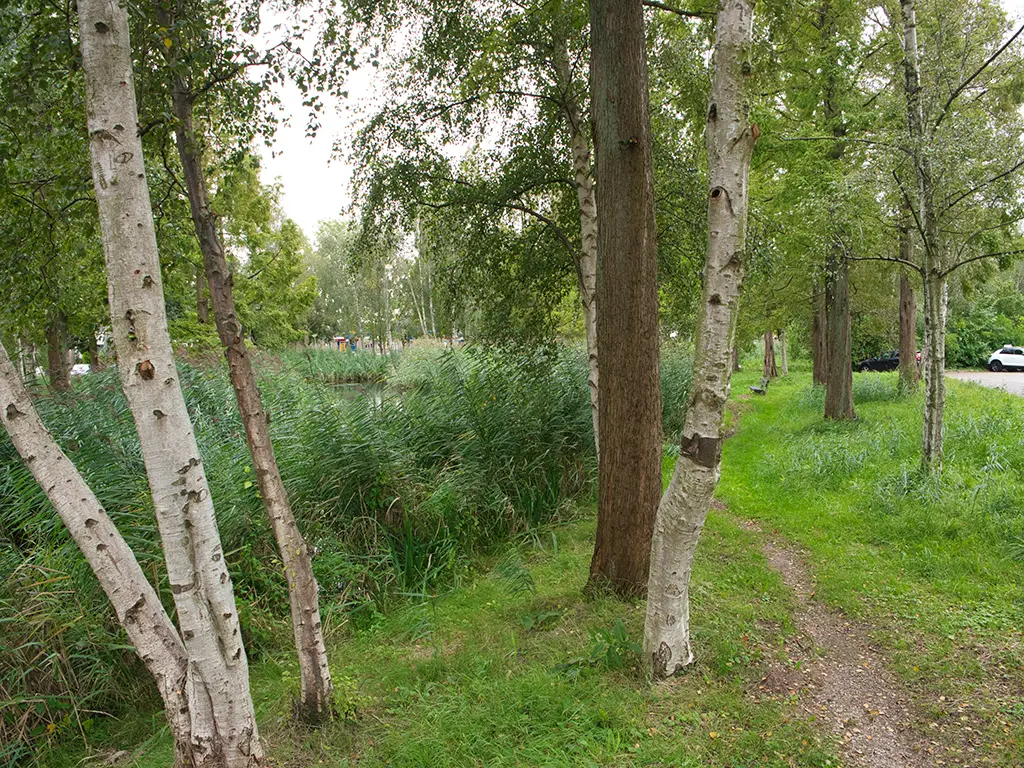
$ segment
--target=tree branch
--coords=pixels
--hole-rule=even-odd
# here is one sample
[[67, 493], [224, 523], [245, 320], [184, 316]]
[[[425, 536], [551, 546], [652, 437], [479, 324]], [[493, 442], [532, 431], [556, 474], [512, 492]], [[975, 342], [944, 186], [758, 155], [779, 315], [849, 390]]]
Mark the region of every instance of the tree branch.
[[780, 141], [791, 142], [815, 142], [819, 141], [844, 142], [865, 144], [873, 146], [877, 146], [895, 150], [901, 152], [909, 156], [913, 154], [906, 148], [899, 145], [862, 138], [829, 136], [813, 136], [809, 137], [780, 137]]
[[954, 264], [939, 274], [942, 278], [947, 277], [954, 271], [967, 264], [989, 258], [995, 258], [1006, 255], [1018, 255], [1024, 253], [1024, 249], [1017, 249], [1015, 250], [1003, 251], [984, 254], [970, 258]]
[[682, 17], [691, 18], [712, 18], [716, 15], [714, 12], [702, 11], [690, 11], [677, 8], [655, 0], [642, 0], [642, 5], [651, 8], [666, 11]]
[[975, 71], [957, 87], [954, 90], [945, 103], [932, 129], [933, 132], [937, 129], [943, 120], [948, 114], [953, 103], [966, 88], [1006, 50], [1024, 31], [1024, 24], [1016, 32]]
[[1024, 166], [1024, 159], [1021, 159], [1011, 168], [967, 190], [955, 198], [952, 202], [945, 206], [943, 212], [947, 212], [975, 192], [994, 182], [1006, 177], [1012, 174]]
[[880, 261], [894, 263], [898, 263], [910, 267], [923, 276], [924, 276], [924, 271], [922, 267], [914, 262], [896, 257], [886, 257], [882, 256], [870, 257], [860, 257], [846, 256], [845, 258], [850, 261]]

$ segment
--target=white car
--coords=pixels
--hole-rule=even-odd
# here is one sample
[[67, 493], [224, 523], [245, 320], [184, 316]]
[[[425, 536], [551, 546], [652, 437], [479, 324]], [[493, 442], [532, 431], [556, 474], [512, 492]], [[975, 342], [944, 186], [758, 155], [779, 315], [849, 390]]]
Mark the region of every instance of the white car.
[[1003, 348], [992, 353], [987, 364], [988, 369], [993, 372], [999, 372], [1005, 370], [1024, 370], [1024, 349], [1006, 344]]

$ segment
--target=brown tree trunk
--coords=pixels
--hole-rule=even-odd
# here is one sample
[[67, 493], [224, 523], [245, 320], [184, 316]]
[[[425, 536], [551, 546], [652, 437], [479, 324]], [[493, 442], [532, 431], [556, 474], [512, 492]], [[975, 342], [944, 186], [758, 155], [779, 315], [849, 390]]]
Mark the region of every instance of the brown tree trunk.
[[774, 345], [774, 337], [772, 331], [766, 331], [763, 337], [764, 348], [763, 361], [763, 376], [767, 379], [773, 379], [778, 377], [778, 373]]
[[831, 420], [855, 420], [852, 392], [852, 347], [849, 290], [849, 266], [845, 258], [832, 252], [826, 272], [826, 338], [828, 363], [824, 412], [824, 418]]
[[646, 591], [653, 522], [661, 491], [661, 400], [659, 378], [657, 255], [645, 32], [642, 5], [635, 0], [594, 0], [591, 4], [591, 88], [596, 154], [598, 233], [597, 334], [601, 364], [599, 490], [597, 533], [588, 589], [610, 588], [619, 595], [637, 595]]
[[195, 287], [196, 291], [196, 302], [198, 322], [205, 324], [209, 324], [209, 319], [210, 299], [208, 295], [207, 279], [204, 265], [200, 265], [196, 267]]
[[[904, 271], [900, 276], [899, 344], [900, 361], [899, 366], [899, 383], [901, 391], [908, 393], [917, 391], [919, 372], [917, 359], [916, 330], [916, 308], [915, 293], [907, 275]], [[909, 232], [905, 231], [906, 238], [909, 242]], [[901, 236], [901, 251], [903, 245]]]
[[66, 359], [67, 346], [66, 341], [67, 331], [65, 315], [58, 311], [51, 314], [46, 330], [48, 371], [50, 387], [54, 390], [60, 392], [66, 392], [71, 390], [69, 372]]
[[732, 348], [732, 371], [733, 373], [741, 371], [740, 359], [739, 350], [738, 344], [734, 344]]
[[827, 380], [827, 348], [825, 330], [826, 324], [824, 288], [815, 283], [812, 301], [813, 312], [812, 325], [812, 379], [814, 385], [825, 385]]
[[731, 361], [743, 275], [748, 198], [749, 166], [759, 127], [750, 124], [747, 82], [750, 75], [749, 51], [754, 0], [722, 0], [719, 7], [706, 138], [709, 170], [708, 242], [696, 345], [693, 382], [678, 459], [671, 482], [660, 503], [652, 543], [652, 554], [643, 646], [656, 681], [675, 674], [692, 662], [688, 599], [692, 561], [720, 474], [725, 405], [729, 396]]
[[233, 299], [232, 278], [210, 207], [197, 139], [193, 126], [192, 101], [183, 79], [176, 78], [172, 92], [174, 114], [177, 120], [176, 139], [182, 164], [196, 234], [203, 256], [217, 330], [224, 349], [262, 501], [268, 515], [288, 582], [293, 632], [299, 660], [301, 691], [297, 714], [304, 722], [315, 724], [332, 717], [331, 680], [318, 603], [318, 586], [314, 576], [308, 547], [298, 527], [284, 488], [269, 433], [269, 418], [262, 405], [260, 393]]

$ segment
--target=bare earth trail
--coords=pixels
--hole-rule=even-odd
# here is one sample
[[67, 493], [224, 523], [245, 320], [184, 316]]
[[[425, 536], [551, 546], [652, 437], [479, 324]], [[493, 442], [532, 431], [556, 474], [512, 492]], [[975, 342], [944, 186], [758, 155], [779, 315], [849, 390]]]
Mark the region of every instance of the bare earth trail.
[[[914, 703], [915, 693], [889, 671], [887, 659], [870, 641], [867, 628], [814, 600], [814, 582], [797, 551], [765, 535], [762, 547], [771, 566], [780, 573], [785, 584], [793, 590], [797, 605], [794, 618], [798, 634], [783, 647], [784, 658], [768, 660], [768, 671], [761, 685], [766, 695], [791, 698], [797, 707], [826, 725], [840, 740], [846, 764], [863, 768], [922, 768], [940, 765], [971, 765], [949, 753], [946, 746], [928, 738], [920, 727], [925, 719]], [[746, 529], [764, 533], [755, 521], [741, 523]]]

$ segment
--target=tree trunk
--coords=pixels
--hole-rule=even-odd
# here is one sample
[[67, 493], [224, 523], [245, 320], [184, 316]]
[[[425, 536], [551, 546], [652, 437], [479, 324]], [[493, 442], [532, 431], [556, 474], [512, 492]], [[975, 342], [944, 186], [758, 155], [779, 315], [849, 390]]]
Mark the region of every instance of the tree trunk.
[[764, 350], [763, 357], [763, 377], [767, 379], [774, 379], [778, 377], [778, 373], [774, 345], [774, 337], [772, 331], [766, 331], [763, 337]]
[[55, 311], [51, 315], [46, 329], [48, 372], [50, 387], [57, 392], [67, 392], [71, 390], [69, 371], [66, 360], [66, 340], [67, 334], [66, 319], [63, 312]]
[[852, 347], [849, 290], [849, 266], [847, 260], [832, 250], [826, 272], [826, 318], [827, 372], [824, 418], [831, 420], [854, 420], [855, 416], [852, 393]]
[[708, 243], [694, 365], [693, 388], [686, 417], [681, 448], [672, 479], [659, 505], [652, 544], [651, 567], [644, 635], [644, 651], [651, 661], [653, 677], [657, 680], [671, 676], [692, 662], [688, 597], [692, 560], [719, 477], [724, 423], [724, 410], [729, 394], [731, 363], [742, 280], [748, 200], [748, 175], [752, 152], [759, 133], [757, 126], [750, 124], [747, 89], [753, 8], [752, 0], [722, 0], [718, 14], [709, 112], [706, 133], [710, 187], [708, 215]]
[[924, 373], [925, 398], [923, 432], [923, 464], [928, 470], [937, 474], [941, 472], [943, 457], [943, 429], [945, 398], [944, 373], [945, 361], [945, 329], [947, 302], [947, 286], [945, 280], [932, 273], [925, 279], [923, 295], [925, 310], [926, 339], [928, 352]]
[[779, 329], [778, 334], [778, 340], [780, 357], [781, 373], [782, 376], [787, 376], [789, 372], [788, 369], [788, 353], [786, 332], [784, 327]]
[[[918, 371], [916, 336], [916, 305], [914, 292], [907, 275], [904, 271], [900, 276], [899, 344], [899, 387], [905, 393], [917, 392], [919, 371]], [[909, 252], [910, 248], [903, 249], [903, 240], [905, 236], [909, 247], [909, 232], [905, 229], [901, 235], [901, 251], [905, 250]], [[911, 256], [907, 252], [906, 256], [901, 254], [901, 259]]]
[[739, 348], [737, 344], [734, 344], [732, 350], [732, 371], [733, 373], [741, 371]]
[[209, 324], [209, 319], [210, 299], [208, 295], [207, 279], [204, 265], [197, 265], [196, 270], [195, 286], [196, 290], [196, 302], [198, 322], [204, 324]]
[[598, 254], [598, 220], [591, 165], [591, 149], [583, 128], [583, 120], [575, 90], [566, 42], [562, 40], [555, 43], [553, 57], [564, 116], [569, 130], [575, 188], [577, 196], [581, 235], [581, 249], [574, 258], [583, 313], [588, 360], [588, 385], [596, 453], [600, 459], [599, 421], [599, 368], [597, 334], [597, 318], [598, 312], [596, 291]]
[[428, 336], [425, 315], [421, 307], [420, 302], [417, 298], [415, 286], [410, 275], [407, 280], [414, 307], [421, 329], [422, 334], [425, 339]]
[[331, 680], [318, 603], [318, 586], [314, 576], [308, 547], [298, 527], [284, 488], [269, 431], [269, 418], [262, 405], [261, 396], [233, 299], [232, 277], [210, 206], [198, 142], [193, 125], [192, 99], [182, 78], [176, 78], [173, 88], [173, 107], [176, 120], [176, 139], [185, 179], [195, 231], [202, 253], [218, 335], [224, 348], [261, 499], [266, 510], [288, 582], [292, 624], [300, 668], [301, 691], [297, 714], [304, 722], [315, 724], [332, 717]]
[[433, 297], [433, 287], [431, 271], [429, 261], [425, 262], [427, 281], [427, 289], [430, 324], [432, 337], [436, 340], [437, 336]]
[[918, 192], [918, 216], [923, 242], [923, 295], [925, 318], [924, 376], [925, 392], [922, 463], [926, 470], [937, 475], [941, 473], [943, 457], [943, 427], [945, 396], [944, 382], [946, 305], [947, 301], [947, 276], [944, 270], [944, 240], [939, 230], [935, 202], [935, 192], [922, 108], [915, 4], [913, 0], [901, 0], [904, 34], [904, 69], [908, 124]]
[[173, 738], [176, 768], [197, 765], [191, 741], [190, 705], [184, 694], [188, 659], [176, 630], [131, 550], [83, 478], [46, 429], [5, 350], [0, 343], [0, 418], [19, 454], [45, 493], [87, 561], [113, 607], [119, 623], [125, 630], [137, 654], [156, 682]]
[[95, 372], [102, 371], [106, 366], [106, 362], [102, 359], [95, 330], [89, 336], [88, 347], [90, 362], [90, 370]]
[[596, 152], [598, 235], [597, 303], [601, 310], [597, 318], [598, 354], [601, 364], [601, 393], [599, 401], [599, 491], [597, 533], [588, 589], [597, 590], [608, 587], [621, 596], [641, 594], [647, 587], [651, 533], [661, 488], [661, 400], [659, 380], [658, 275], [645, 33], [642, 5], [634, 0], [594, 0], [591, 4], [591, 90]]
[[390, 275], [388, 269], [388, 264], [384, 264], [383, 268], [384, 282], [384, 335], [381, 341], [383, 346], [386, 342], [386, 351], [390, 353], [392, 346], [392, 325], [391, 296]]
[[232, 768], [262, 765], [263, 757], [249, 688], [248, 667], [232, 588], [216, 524], [210, 492], [179, 382], [167, 327], [162, 281], [138, 124], [126, 11], [118, 0], [79, 0], [78, 6], [92, 170], [107, 266], [110, 310], [121, 380], [137, 429], [153, 499], [178, 620], [189, 661], [186, 690], [192, 715], [192, 744], [197, 763]]
[[824, 288], [815, 283], [812, 301], [813, 310], [812, 327], [812, 379], [814, 385], [825, 385], [827, 381], [827, 348], [825, 332], [826, 323]]

